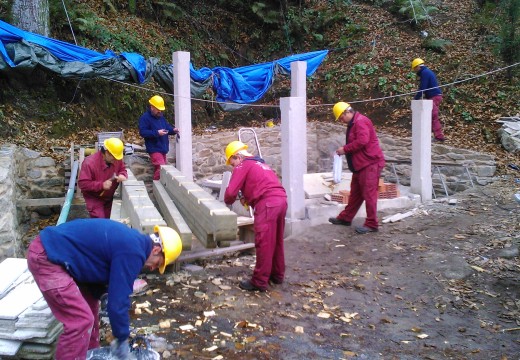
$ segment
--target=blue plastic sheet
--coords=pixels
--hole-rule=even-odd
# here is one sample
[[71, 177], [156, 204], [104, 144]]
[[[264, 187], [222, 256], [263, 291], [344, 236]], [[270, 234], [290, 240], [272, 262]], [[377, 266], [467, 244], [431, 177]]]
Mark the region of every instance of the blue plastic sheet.
[[[39, 65], [66, 78], [83, 79], [101, 77], [121, 81], [143, 84], [153, 77], [166, 91], [173, 92], [173, 65], [158, 65], [156, 58], [145, 59], [141, 54], [124, 52], [118, 55], [109, 50], [102, 53], [61, 41], [21, 30], [0, 20], [0, 71], [32, 69]], [[305, 61], [307, 65], [306, 76], [312, 76], [328, 53], [327, 49], [307, 53], [289, 56], [276, 61], [236, 68], [216, 67], [211, 69], [204, 67], [197, 70], [190, 63], [191, 94], [196, 97], [201, 96], [210, 85], [216, 95], [216, 99], [224, 110], [234, 110], [255, 102], [262, 98], [272, 85], [277, 74], [290, 75], [290, 64], [295, 61]]]

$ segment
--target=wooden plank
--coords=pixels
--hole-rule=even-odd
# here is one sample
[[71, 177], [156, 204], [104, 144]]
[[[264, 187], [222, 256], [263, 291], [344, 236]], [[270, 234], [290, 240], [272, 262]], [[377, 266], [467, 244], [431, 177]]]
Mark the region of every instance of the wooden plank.
[[241, 243], [237, 244], [230, 244], [230, 247], [211, 249], [205, 249], [200, 251], [188, 252], [183, 252], [175, 262], [183, 262], [192, 261], [196, 259], [202, 258], [206, 258], [214, 256], [219, 256], [228, 253], [247, 250], [255, 247], [255, 243]]
[[50, 206], [54, 206], [63, 205], [64, 201], [65, 201], [65, 197], [62, 197], [58, 198], [51, 198], [29, 199], [22, 199], [18, 201], [16, 205], [20, 207], [31, 207]]

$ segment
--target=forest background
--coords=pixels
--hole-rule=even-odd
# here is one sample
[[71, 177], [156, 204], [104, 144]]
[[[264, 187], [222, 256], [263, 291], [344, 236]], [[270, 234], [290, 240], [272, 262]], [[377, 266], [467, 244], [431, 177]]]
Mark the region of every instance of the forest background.
[[[115, 52], [137, 52], [148, 58], [158, 58], [160, 64], [169, 64], [174, 51], [188, 51], [195, 68], [220, 66], [233, 68], [272, 61], [294, 54], [326, 49], [330, 52], [317, 71], [307, 81], [308, 121], [332, 121], [331, 106], [339, 100], [351, 102], [355, 108], [371, 117], [379, 130], [401, 136], [410, 136], [411, 128], [410, 102], [418, 85], [416, 75], [411, 71], [410, 62], [419, 56], [436, 72], [444, 94], [441, 115], [449, 145], [494, 153], [500, 165], [515, 160], [516, 155], [505, 152], [495, 131], [500, 127], [497, 118], [519, 115], [520, 76], [520, 0], [376, 0], [356, 1], [336, 0], [310, 1], [268, 0], [247, 2], [236, 0], [192, 1], [124, 0], [0, 0], [0, 19], [16, 26], [27, 23], [26, 8], [39, 9], [32, 22], [35, 29], [24, 29], [101, 52], [109, 49]], [[149, 97], [164, 90], [152, 82], [139, 86], [100, 79], [80, 80], [65, 79], [37, 68], [29, 74], [0, 73], [0, 135], [4, 141], [49, 154], [52, 146], [94, 142], [97, 131], [125, 130], [125, 140], [140, 143], [136, 125]], [[290, 96], [290, 78], [278, 75], [266, 96], [253, 106], [234, 112], [224, 112], [214, 100], [214, 94], [210, 89], [203, 97], [192, 101], [194, 131], [202, 131], [210, 126], [219, 129], [261, 125], [270, 119], [279, 120], [278, 98]], [[166, 96], [167, 106], [166, 116], [173, 122], [173, 96]]]

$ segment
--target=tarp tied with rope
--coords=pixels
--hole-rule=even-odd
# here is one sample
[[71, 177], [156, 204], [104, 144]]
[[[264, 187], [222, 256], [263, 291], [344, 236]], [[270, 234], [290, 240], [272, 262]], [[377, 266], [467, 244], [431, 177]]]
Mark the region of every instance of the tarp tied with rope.
[[[7, 73], [14, 71], [28, 73], [38, 66], [66, 78], [82, 80], [97, 78], [103, 78], [131, 83], [144, 84], [152, 78], [167, 92], [173, 93], [173, 65], [159, 65], [156, 58], [145, 59], [141, 54], [123, 52], [119, 55], [109, 50], [101, 53], [65, 42], [24, 31], [0, 20], [0, 72]], [[190, 64], [191, 87], [191, 96], [198, 99], [211, 86], [216, 95], [216, 99], [224, 110], [231, 111], [255, 102], [262, 98], [273, 83], [276, 75], [289, 75], [291, 62], [304, 60], [307, 64], [307, 76], [312, 76], [327, 54], [327, 49], [303, 54], [289, 56], [276, 61], [232, 69], [224, 67], [204, 68], [197, 70]]]

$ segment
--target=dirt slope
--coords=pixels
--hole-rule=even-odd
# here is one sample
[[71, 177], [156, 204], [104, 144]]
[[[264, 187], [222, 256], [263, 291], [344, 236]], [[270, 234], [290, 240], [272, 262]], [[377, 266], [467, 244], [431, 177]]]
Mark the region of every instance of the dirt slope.
[[[416, 215], [395, 223], [384, 224], [379, 233], [356, 236], [351, 228], [334, 225], [321, 225], [286, 240], [287, 273], [284, 284], [271, 286], [266, 293], [248, 293], [237, 288], [241, 278], [250, 276], [255, 257], [245, 254], [198, 262], [200, 267], [165, 277], [148, 276], [149, 294], [135, 297], [132, 312], [134, 332], [151, 334], [152, 345], [164, 355], [179, 359], [232, 359], [448, 359], [518, 360], [520, 352], [520, 262], [519, 254], [520, 205], [512, 200], [512, 194], [520, 189], [510, 178], [489, 186], [472, 189], [457, 196], [457, 204], [451, 206], [446, 202], [436, 202], [421, 206]], [[193, 325], [193, 330], [180, 330], [182, 325]], [[169, 324], [169, 328], [160, 328], [160, 322]], [[140, 315], [133, 314], [139, 306], [142, 310]], [[144, 305], [152, 314], [143, 310]]]

